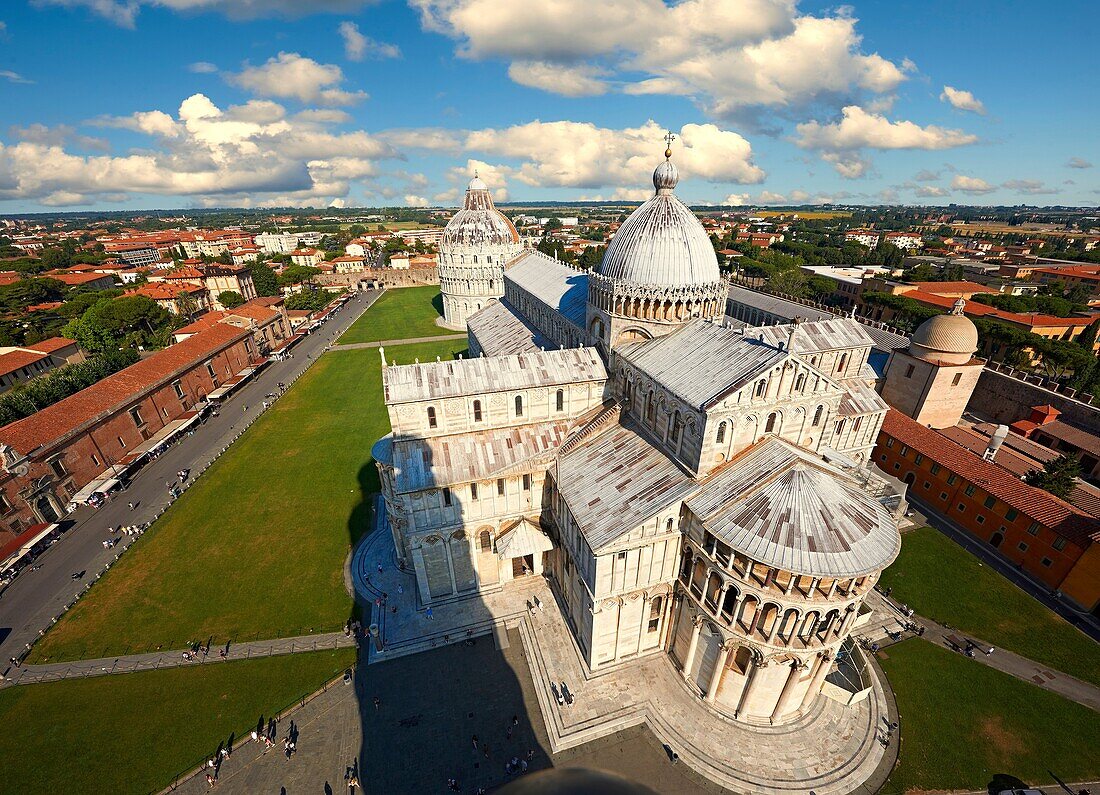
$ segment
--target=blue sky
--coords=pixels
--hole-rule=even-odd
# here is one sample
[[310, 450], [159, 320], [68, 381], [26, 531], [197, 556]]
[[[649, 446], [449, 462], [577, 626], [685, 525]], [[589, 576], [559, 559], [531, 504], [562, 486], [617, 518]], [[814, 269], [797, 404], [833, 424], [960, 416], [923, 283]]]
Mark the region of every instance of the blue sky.
[[666, 127], [675, 133], [682, 196], [689, 201], [720, 203], [849, 202], [1096, 205], [1100, 200], [1099, 95], [1094, 46], [1100, 3], [959, 3], [894, 1], [841, 6], [773, 0], [557, 0], [553, 3], [475, 0], [9, 0], [0, 8], [0, 214], [52, 209], [451, 204], [475, 167], [504, 200], [645, 198]]

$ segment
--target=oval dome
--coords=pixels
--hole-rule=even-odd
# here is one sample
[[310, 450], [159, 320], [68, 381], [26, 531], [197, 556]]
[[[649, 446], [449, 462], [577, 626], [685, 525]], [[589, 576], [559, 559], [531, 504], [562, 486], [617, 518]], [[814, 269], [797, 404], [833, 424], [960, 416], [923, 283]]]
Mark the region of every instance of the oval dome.
[[975, 324], [961, 312], [965, 303], [961, 299], [956, 303], [953, 313], [937, 315], [925, 321], [916, 329], [911, 338], [911, 352], [922, 358], [961, 363], [968, 362], [978, 347], [978, 333]]
[[653, 181], [657, 193], [635, 210], [618, 229], [605, 252], [599, 271], [601, 275], [617, 282], [664, 287], [695, 287], [719, 282], [721, 277], [716, 254], [706, 231], [690, 209], [671, 192], [678, 182], [678, 174], [674, 165], [667, 159], [654, 170]]
[[456, 246], [515, 245], [520, 242], [520, 236], [511, 221], [495, 208], [488, 187], [477, 175], [468, 184], [463, 207], [450, 220], [443, 231], [441, 246]]

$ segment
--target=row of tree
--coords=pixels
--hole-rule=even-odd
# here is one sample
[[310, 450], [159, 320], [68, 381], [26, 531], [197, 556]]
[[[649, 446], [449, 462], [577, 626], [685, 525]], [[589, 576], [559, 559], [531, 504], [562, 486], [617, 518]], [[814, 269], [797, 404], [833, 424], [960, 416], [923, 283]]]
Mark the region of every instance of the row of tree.
[[17, 387], [9, 392], [0, 396], [0, 426], [19, 420], [67, 397], [136, 362], [139, 354], [133, 349], [116, 349], [94, 355], [85, 362], [66, 365]]

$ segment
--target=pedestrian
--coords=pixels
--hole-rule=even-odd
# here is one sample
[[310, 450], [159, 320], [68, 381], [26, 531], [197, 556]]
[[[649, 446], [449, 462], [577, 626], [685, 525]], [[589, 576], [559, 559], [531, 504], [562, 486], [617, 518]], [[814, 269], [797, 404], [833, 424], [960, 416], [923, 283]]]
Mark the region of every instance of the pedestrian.
[[403, 595], [404, 590], [403, 589], [403, 585], [399, 584], [398, 587], [398, 593], [399, 595]]
[[215, 785], [215, 780], [212, 774], [208, 772], [205, 777], [206, 777], [206, 781], [208, 785], [208, 787], [213, 788]]
[[432, 608], [430, 606], [426, 608], [426, 615], [427, 619], [432, 620], [434, 620], [434, 616]]
[[128, 502], [128, 507], [131, 512], [135, 509], [134, 503], [131, 501], [132, 502]]
[[478, 748], [478, 738], [476, 734], [472, 736], [472, 745], [475, 752]]
[[383, 574], [383, 566], [380, 562], [377, 566], [377, 570], [379, 574]]
[[488, 744], [484, 744], [483, 747], [483, 754], [485, 759], [490, 759], [490, 748]]
[[379, 696], [374, 696], [373, 700], [373, 704], [376, 712], [379, 710], [381, 701]]
[[526, 757], [528, 761], [534, 760], [533, 759], [534, 753], [534, 749], [529, 749]]

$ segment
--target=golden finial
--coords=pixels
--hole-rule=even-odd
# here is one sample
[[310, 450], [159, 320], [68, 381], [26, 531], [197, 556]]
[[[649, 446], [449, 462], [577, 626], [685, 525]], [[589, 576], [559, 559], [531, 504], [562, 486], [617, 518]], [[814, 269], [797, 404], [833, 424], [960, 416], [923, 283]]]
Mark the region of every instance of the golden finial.
[[666, 145], [665, 155], [666, 159], [670, 159], [672, 155], [671, 144], [676, 140], [676, 136], [670, 131], [666, 131], [664, 138]]

